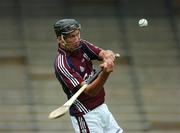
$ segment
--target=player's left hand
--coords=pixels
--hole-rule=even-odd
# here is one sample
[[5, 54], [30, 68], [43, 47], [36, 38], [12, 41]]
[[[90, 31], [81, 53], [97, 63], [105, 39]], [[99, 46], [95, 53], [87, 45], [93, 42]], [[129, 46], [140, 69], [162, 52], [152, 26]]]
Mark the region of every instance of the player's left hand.
[[115, 56], [115, 55], [111, 50], [107, 50], [104, 52], [104, 56], [103, 61], [109, 64], [114, 64]]
[[99, 66], [103, 67], [103, 71], [104, 71], [108, 73], [112, 72], [113, 70], [114, 65], [115, 55], [111, 50], [105, 50], [107, 51], [103, 51], [103, 63]]

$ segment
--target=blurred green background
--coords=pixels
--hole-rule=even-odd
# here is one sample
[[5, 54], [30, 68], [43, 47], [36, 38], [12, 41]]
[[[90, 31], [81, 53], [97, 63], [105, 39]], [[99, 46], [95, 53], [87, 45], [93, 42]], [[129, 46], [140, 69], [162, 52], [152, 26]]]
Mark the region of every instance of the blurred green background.
[[[61, 118], [56, 120], [49, 120], [48, 117], [49, 112], [63, 104], [67, 99], [54, 75], [53, 64], [57, 49], [57, 44], [53, 29], [53, 24], [58, 20], [64, 18], [75, 18], [81, 23], [82, 27], [81, 35], [83, 39], [91, 42], [104, 49], [110, 49], [121, 54], [121, 58], [116, 62], [116, 66], [114, 72], [108, 80], [106, 84], [106, 103], [121, 127], [124, 129], [124, 133], [180, 133], [180, 0], [0, 0], [0, 133], [74, 133], [68, 114]], [[149, 21], [149, 26], [142, 28], [138, 26], [138, 19], [145, 18]]]

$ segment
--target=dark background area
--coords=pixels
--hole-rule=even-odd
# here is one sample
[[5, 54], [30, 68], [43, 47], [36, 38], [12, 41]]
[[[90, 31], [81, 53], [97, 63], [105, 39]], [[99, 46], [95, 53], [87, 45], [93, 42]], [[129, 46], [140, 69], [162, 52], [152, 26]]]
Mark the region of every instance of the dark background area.
[[[110, 49], [121, 54], [121, 58], [117, 60], [115, 69], [105, 86], [106, 90], [106, 103], [121, 127], [123, 128], [125, 133], [179, 133], [180, 129], [180, 53], [180, 0], [30, 0], [0, 0], [0, 114], [0, 133], [73, 133], [71, 122], [68, 115], [56, 120], [48, 120], [48, 113], [64, 103], [67, 99], [54, 75], [53, 64], [57, 48], [56, 38], [53, 29], [53, 24], [58, 20], [64, 18], [76, 18], [82, 25], [81, 37], [104, 49]], [[150, 24], [146, 27], [138, 27], [138, 20], [145, 17]]]

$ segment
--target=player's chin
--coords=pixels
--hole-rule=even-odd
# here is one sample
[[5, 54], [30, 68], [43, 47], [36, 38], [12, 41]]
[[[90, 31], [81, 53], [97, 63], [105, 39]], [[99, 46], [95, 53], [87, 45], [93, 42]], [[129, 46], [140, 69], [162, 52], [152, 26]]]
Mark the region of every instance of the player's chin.
[[75, 48], [75, 49], [79, 47], [80, 46], [80, 42], [76, 42], [73, 44], [73, 48]]
[[73, 47], [72, 46], [71, 51], [75, 51], [79, 49], [80, 47], [80, 45], [77, 45]]
[[79, 47], [80, 43], [80, 41], [78, 41], [74, 43], [75, 48], [76, 47]]

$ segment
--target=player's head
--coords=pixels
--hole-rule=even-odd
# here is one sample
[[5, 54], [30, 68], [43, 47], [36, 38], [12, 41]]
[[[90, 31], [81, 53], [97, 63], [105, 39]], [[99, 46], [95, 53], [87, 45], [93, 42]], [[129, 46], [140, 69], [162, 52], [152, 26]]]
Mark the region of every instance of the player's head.
[[62, 19], [58, 21], [54, 24], [54, 30], [57, 37], [57, 42], [58, 40], [59, 44], [63, 45], [67, 50], [72, 51], [79, 49], [80, 45], [80, 33], [81, 25], [74, 19]]
[[54, 30], [57, 37], [62, 35], [65, 36], [70, 33], [73, 32], [73, 31], [78, 29], [79, 31], [81, 28], [80, 22], [79, 24], [75, 19], [62, 19], [58, 21], [54, 24]]

